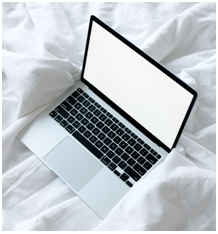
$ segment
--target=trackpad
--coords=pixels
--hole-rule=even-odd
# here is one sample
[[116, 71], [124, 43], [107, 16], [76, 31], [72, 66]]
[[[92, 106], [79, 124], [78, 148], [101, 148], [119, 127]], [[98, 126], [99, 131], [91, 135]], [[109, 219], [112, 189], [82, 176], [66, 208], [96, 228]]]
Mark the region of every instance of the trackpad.
[[103, 167], [93, 158], [79, 145], [73, 140], [69, 137], [67, 137], [44, 157], [44, 161], [63, 179], [77, 191], [81, 190], [85, 186]]

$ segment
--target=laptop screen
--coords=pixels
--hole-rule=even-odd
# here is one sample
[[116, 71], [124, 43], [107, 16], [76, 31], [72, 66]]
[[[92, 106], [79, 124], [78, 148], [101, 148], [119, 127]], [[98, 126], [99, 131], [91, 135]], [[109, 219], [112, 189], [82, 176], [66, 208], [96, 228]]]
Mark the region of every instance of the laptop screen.
[[157, 138], [164, 144], [171, 149], [193, 98], [192, 94], [164, 73], [157, 68], [128, 46], [94, 21], [93, 21], [86, 61], [84, 73], [84, 79], [86, 80], [106, 96], [113, 102], [134, 119]]

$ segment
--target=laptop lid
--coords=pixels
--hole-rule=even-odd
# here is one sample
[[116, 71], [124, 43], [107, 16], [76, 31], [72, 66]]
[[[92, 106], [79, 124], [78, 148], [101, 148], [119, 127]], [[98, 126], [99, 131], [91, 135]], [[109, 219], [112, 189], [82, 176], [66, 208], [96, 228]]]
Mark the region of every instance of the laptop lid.
[[108, 104], [154, 142], [169, 152], [175, 147], [178, 141], [195, 101], [197, 97], [197, 93], [190, 87], [156, 61], [146, 54], [94, 16], [91, 16], [87, 39], [81, 79], [89, 88], [104, 100]]

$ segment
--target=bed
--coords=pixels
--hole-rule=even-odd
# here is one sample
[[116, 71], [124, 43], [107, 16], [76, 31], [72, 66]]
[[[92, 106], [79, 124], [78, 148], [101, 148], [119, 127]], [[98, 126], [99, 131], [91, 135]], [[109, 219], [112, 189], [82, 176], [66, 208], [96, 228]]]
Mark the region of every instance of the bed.
[[[9, 231], [74, 231], [78, 230], [95, 231], [190, 230], [216, 230], [216, 47], [216, 3], [141, 3], [104, 3], [20, 3], [3, 3], [2, 14], [2, 78], [2, 144], [3, 148], [2, 161], [2, 229]], [[95, 15], [122, 35], [162, 64], [197, 91], [198, 95], [197, 101], [176, 148], [172, 150], [165, 160], [150, 173], [119, 202], [104, 220], [96, 214], [50, 170], [18, 140], [17, 136], [22, 129], [68, 88], [80, 79], [89, 19], [91, 15]]]

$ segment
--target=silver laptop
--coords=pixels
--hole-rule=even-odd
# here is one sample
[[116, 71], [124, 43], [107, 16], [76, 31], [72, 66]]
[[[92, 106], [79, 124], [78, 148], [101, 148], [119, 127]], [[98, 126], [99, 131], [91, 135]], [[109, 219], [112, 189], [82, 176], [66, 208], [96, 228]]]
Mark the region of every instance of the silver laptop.
[[106, 217], [111, 210], [127, 192], [134, 188], [151, 170], [161, 162], [176, 145], [197, 97], [197, 93], [169, 71], [112, 29], [95, 17], [91, 16], [81, 76], [81, 80], [68, 90], [33, 121], [19, 134], [19, 139], [41, 160], [52, 170], [90, 207], [102, 218]]

